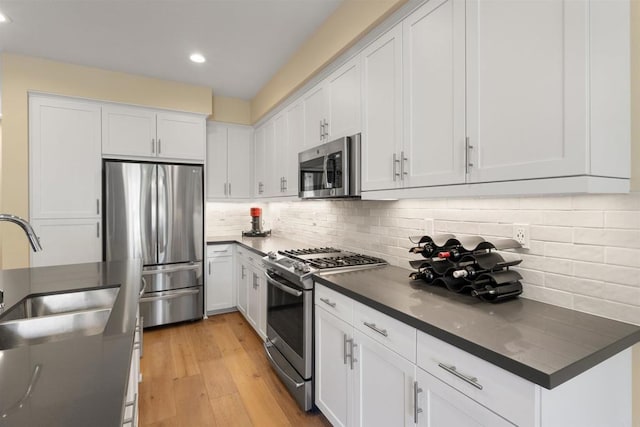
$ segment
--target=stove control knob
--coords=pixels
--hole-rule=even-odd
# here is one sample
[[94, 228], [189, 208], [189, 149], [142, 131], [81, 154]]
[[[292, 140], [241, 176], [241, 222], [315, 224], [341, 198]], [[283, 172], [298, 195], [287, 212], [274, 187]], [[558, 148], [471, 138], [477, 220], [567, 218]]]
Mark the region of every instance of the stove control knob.
[[268, 254], [268, 258], [272, 260], [274, 260], [278, 257], [277, 256], [276, 252], [272, 251], [271, 250]]
[[302, 268], [303, 263], [297, 261], [293, 263], [293, 267], [294, 271], [300, 271]]
[[309, 265], [302, 263], [301, 266], [300, 270], [304, 273], [306, 273], [310, 272], [310, 268]]

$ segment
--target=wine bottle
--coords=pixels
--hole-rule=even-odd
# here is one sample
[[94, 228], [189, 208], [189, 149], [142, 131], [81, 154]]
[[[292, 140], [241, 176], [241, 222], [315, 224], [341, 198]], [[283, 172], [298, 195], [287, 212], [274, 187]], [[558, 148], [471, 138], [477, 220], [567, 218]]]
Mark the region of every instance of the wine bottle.
[[522, 293], [522, 284], [518, 281], [509, 283], [498, 286], [487, 285], [479, 289], [472, 290], [471, 295], [475, 296], [487, 301], [494, 302], [518, 296]]
[[479, 273], [483, 272], [482, 270], [478, 271], [474, 266], [475, 265], [468, 265], [463, 268], [458, 270], [453, 271], [452, 276], [455, 278], [465, 278], [469, 280], [473, 280], [474, 278], [478, 276]]
[[424, 280], [428, 283], [431, 283], [436, 277], [436, 276], [432, 271], [426, 270], [421, 270], [423, 271], [413, 272], [409, 275], [412, 280], [416, 280], [420, 279]]
[[422, 254], [424, 258], [430, 258], [434, 256], [434, 252], [436, 251], [436, 247], [431, 243], [426, 243], [426, 244], [422, 246], [412, 247], [409, 251], [409, 252]]

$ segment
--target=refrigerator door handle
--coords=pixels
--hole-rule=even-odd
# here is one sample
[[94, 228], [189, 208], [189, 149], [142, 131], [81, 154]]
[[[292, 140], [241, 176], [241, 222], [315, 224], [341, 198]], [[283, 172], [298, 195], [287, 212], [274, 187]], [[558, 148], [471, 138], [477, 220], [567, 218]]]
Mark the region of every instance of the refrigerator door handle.
[[167, 173], [164, 165], [157, 165], [157, 216], [156, 220], [157, 228], [157, 255], [158, 263], [166, 262], [165, 258], [167, 246], [168, 220], [167, 216], [168, 204]]

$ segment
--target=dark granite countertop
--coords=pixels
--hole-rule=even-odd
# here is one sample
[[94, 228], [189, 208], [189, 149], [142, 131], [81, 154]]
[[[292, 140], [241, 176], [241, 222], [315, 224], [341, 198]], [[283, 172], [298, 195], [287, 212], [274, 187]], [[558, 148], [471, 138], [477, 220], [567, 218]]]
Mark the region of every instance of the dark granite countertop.
[[207, 236], [207, 243], [210, 244], [237, 243], [264, 256], [270, 251], [274, 251], [309, 247], [314, 245], [305, 244], [301, 242], [277, 236], [261, 237], [247, 237], [234, 235], [236, 236]]
[[[123, 400], [125, 396], [134, 337], [141, 269], [140, 261], [133, 261], [93, 263], [8, 270], [0, 271], [0, 289], [4, 290], [7, 310], [27, 295], [89, 288], [119, 286], [118, 294], [104, 331], [99, 335], [69, 338], [54, 342], [31, 345], [0, 351], [0, 426], [119, 426], [122, 422]], [[40, 369], [30, 395], [21, 406], [16, 405], [24, 396], [37, 365]]]
[[391, 266], [379, 268], [320, 276], [315, 276], [317, 282], [485, 360], [548, 389], [554, 388], [612, 356], [640, 341], [640, 327], [548, 304], [522, 298], [515, 299], [496, 304], [487, 303], [470, 296], [451, 293], [443, 288], [431, 286], [421, 281], [410, 281], [409, 276], [410, 270]]

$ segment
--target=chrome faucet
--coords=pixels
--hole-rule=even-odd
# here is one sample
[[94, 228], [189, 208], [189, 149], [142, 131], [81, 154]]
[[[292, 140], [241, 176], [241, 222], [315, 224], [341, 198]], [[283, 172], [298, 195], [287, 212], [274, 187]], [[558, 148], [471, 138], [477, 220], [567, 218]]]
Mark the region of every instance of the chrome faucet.
[[26, 234], [30, 244], [34, 252], [42, 251], [42, 247], [40, 243], [39, 238], [35, 233], [31, 225], [25, 220], [17, 216], [9, 214], [0, 214], [0, 221], [6, 221], [14, 223], [20, 226]]

